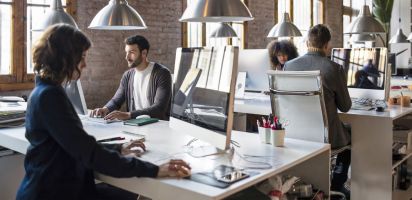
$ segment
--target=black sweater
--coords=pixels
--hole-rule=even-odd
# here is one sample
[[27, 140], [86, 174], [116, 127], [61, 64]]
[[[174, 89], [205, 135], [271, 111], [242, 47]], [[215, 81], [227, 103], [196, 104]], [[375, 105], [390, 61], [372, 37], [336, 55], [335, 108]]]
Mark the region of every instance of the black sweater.
[[44, 81], [36, 76], [36, 85], [29, 99], [26, 116], [26, 137], [30, 143], [24, 162], [26, 173], [17, 195], [18, 200], [28, 199], [32, 200], [41, 199], [94, 199], [95, 193], [93, 170], [106, 175], [117, 177], [156, 177], [159, 170], [157, 166], [134, 158], [125, 158], [119, 154], [119, 146], [104, 146], [97, 143], [94, 137], [88, 135], [83, 128], [80, 120], [61, 85], [54, 85]]

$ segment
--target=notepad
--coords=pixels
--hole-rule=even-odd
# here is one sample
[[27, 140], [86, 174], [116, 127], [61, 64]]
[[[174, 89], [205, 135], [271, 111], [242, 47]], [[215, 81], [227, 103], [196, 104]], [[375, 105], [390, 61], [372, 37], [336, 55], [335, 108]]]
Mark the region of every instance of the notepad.
[[155, 118], [140, 118], [138, 119], [132, 119], [125, 121], [124, 120], [124, 125], [141, 126], [148, 124], [154, 123], [159, 121], [159, 119]]

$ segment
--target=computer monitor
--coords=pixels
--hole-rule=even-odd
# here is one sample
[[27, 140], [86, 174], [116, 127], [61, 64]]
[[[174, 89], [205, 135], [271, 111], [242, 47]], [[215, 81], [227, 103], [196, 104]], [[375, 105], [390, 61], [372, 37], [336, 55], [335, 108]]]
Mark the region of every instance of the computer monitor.
[[255, 91], [259, 92], [264, 91], [268, 91], [268, 80], [266, 72], [270, 69], [271, 63], [270, 65], [270, 60], [269, 53], [267, 49], [243, 49], [239, 51], [239, 55], [238, 72], [246, 72], [246, 80], [245, 91]]
[[231, 130], [233, 123], [233, 110], [234, 94], [237, 72], [237, 66], [238, 48], [230, 46], [216, 48], [212, 47], [194, 48], [177, 48], [174, 76], [174, 93], [172, 100], [170, 123], [171, 128], [176, 129], [208, 143], [219, 149], [228, 149], [230, 146], [230, 140]]
[[64, 83], [63, 86], [67, 95], [75, 109], [78, 114], [82, 115], [86, 115], [89, 113], [88, 112], [84, 96], [80, 80], [74, 81], [76, 80], [74, 80], [69, 83]]
[[386, 100], [389, 94], [391, 70], [388, 66], [388, 54], [386, 48], [333, 48], [331, 55], [331, 60], [343, 66], [347, 76], [347, 85], [349, 89], [350, 96], [353, 98], [366, 98], [378, 100]]

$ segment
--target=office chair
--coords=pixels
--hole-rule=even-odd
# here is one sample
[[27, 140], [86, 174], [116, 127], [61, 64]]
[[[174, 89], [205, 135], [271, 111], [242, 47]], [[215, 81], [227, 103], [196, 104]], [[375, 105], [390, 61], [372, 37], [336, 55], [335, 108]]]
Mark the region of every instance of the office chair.
[[[271, 102], [272, 112], [281, 119], [288, 120], [289, 124], [286, 128], [286, 133], [285, 137], [290, 138], [323, 143], [329, 143], [328, 121], [326, 109], [324, 101], [322, 82], [320, 71], [280, 71], [268, 70], [269, 86]], [[331, 151], [331, 160], [333, 161], [337, 154], [345, 150], [350, 148], [350, 145]], [[338, 196], [342, 199], [345, 199], [345, 195], [339, 192], [331, 191], [329, 195]]]

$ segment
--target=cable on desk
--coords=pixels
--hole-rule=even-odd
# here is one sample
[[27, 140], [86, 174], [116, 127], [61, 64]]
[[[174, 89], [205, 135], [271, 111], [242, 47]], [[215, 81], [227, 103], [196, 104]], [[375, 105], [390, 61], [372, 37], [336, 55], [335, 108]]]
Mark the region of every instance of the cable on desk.
[[[248, 163], [259, 165], [261, 165], [260, 167], [258, 166], [247, 166], [246, 164], [245, 168], [252, 169], [271, 169], [273, 166], [269, 163], [261, 161], [262, 162], [258, 161], [253, 161], [246, 159], [249, 157], [243, 156], [240, 154], [235, 150], [234, 152], [235, 154], [236, 155], [243, 160]], [[257, 156], [253, 157], [256, 158], [260, 158]], [[267, 156], [262, 156], [262, 158], [266, 157]]]

